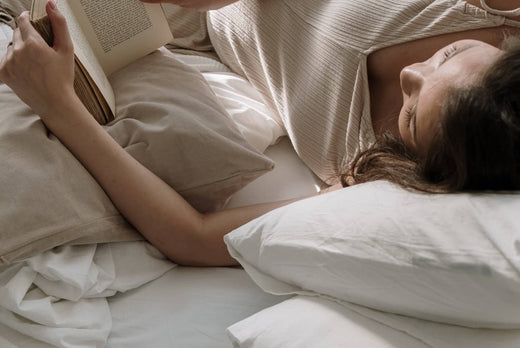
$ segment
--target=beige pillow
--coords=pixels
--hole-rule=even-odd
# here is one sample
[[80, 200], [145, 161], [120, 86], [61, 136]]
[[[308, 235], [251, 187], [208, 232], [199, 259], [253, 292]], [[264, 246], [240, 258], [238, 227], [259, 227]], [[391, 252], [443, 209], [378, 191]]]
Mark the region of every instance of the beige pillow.
[[31, 6], [32, 0], [0, 0], [0, 21], [9, 25], [13, 28], [17, 27], [16, 26], [15, 18], [22, 12], [26, 10], [30, 10]]
[[[199, 72], [179, 62], [163, 49], [148, 56], [114, 74], [110, 79], [115, 91], [117, 103], [117, 118], [105, 128], [128, 152], [182, 194], [200, 211], [214, 210], [223, 206], [231, 194], [273, 167], [272, 161], [252, 149], [243, 138]], [[0, 172], [0, 263], [8, 263], [60, 245], [134, 240], [142, 238], [123, 218], [94, 179], [65, 147], [44, 126], [40, 119], [5, 85], [0, 85], [0, 157], [2, 161]]]

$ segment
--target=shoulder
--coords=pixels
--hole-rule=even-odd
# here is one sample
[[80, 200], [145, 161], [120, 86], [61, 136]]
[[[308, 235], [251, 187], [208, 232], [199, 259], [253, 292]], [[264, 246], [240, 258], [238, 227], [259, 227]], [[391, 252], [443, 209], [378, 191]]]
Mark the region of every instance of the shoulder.
[[[515, 10], [520, 8], [520, 1], [516, 0], [485, 0], [485, 4], [489, 7], [496, 10], [501, 11], [510, 11]], [[482, 8], [481, 0], [464, 0], [468, 3], [477, 7]], [[515, 16], [509, 16], [510, 19], [516, 20], [520, 21], [520, 15]]]

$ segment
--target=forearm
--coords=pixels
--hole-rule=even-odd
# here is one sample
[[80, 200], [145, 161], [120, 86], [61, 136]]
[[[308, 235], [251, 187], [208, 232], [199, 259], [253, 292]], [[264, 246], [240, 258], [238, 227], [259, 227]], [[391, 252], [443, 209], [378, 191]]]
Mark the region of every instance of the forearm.
[[269, 211], [292, 201], [277, 202], [245, 207], [203, 215], [190, 206], [178, 193], [133, 158], [113, 140], [110, 136], [93, 118], [74, 95], [69, 97], [67, 102], [60, 108], [58, 117], [47, 117], [47, 126], [77, 158], [96, 179], [121, 213], [148, 240], [168, 257], [178, 264], [208, 266], [216, 265], [223, 266], [236, 264], [235, 260], [229, 256], [222, 237], [234, 229]]
[[54, 115], [51, 120], [47, 118], [46, 125], [76, 157], [96, 179], [118, 209], [150, 242], [158, 247], [170, 257], [176, 255], [183, 258], [181, 246], [187, 244], [186, 238], [191, 235], [195, 238], [196, 232], [202, 229], [202, 216], [185, 201], [171, 188], [124, 151], [97, 123], [75, 96], [71, 96], [62, 106], [59, 111], [60, 115]]

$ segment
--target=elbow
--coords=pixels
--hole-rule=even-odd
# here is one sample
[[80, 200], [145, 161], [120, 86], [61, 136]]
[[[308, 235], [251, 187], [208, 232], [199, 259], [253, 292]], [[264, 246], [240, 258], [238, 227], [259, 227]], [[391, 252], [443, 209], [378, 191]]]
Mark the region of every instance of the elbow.
[[168, 259], [181, 266], [202, 267], [229, 266], [238, 265], [238, 262], [230, 256], [225, 243], [224, 242], [222, 233], [213, 233], [212, 229], [207, 229], [202, 226], [201, 227], [183, 234], [183, 237], [179, 236], [180, 233], [177, 231], [178, 238], [165, 243], [159, 248]]
[[186, 247], [185, 252], [178, 254], [165, 254], [170, 260], [180, 266], [199, 267], [217, 267], [234, 266], [238, 265], [238, 262], [230, 256], [227, 250], [222, 251], [222, 249], [215, 250], [214, 248], [205, 248], [197, 245], [192, 247]]

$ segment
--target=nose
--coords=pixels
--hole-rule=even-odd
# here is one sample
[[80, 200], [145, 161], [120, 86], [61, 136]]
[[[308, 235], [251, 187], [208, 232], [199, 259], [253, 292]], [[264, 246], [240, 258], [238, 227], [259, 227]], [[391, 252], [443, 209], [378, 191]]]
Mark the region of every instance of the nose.
[[410, 65], [403, 68], [400, 74], [400, 81], [401, 87], [405, 95], [409, 96], [416, 91], [420, 90], [423, 84], [425, 79], [431, 71], [430, 66], [427, 61]]

